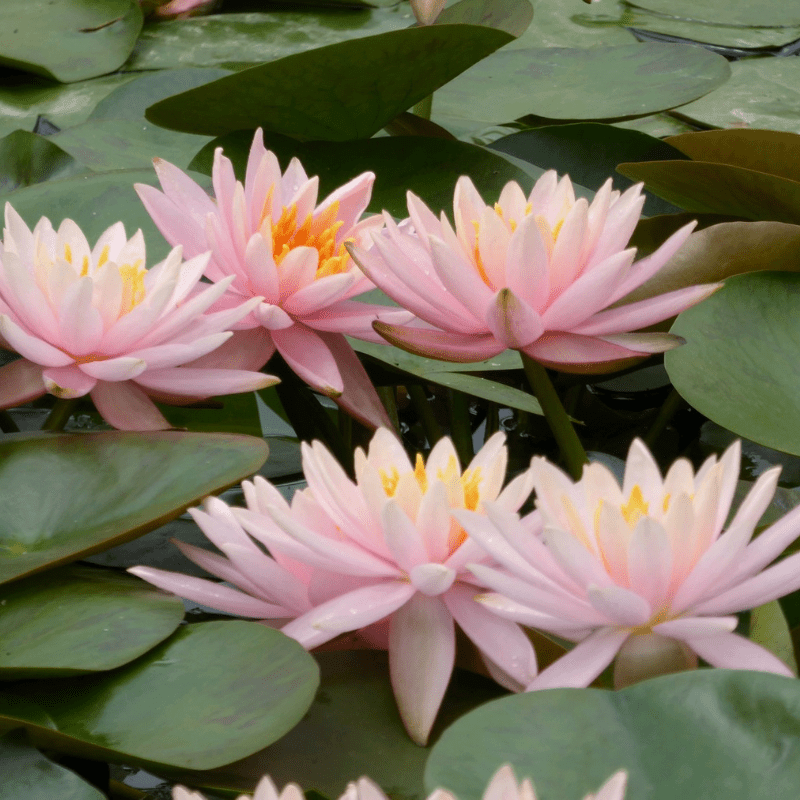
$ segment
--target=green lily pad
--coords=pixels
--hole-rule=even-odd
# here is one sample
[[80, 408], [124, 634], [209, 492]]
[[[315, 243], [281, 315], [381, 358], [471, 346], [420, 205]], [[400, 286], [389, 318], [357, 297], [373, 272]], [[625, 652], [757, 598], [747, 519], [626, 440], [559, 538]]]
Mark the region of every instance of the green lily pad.
[[786, 132], [751, 129], [733, 129], [729, 130], [702, 131], [669, 137], [667, 144], [688, 156], [691, 160], [733, 165], [746, 168], [800, 182], [800, 135]]
[[74, 773], [52, 761], [28, 743], [27, 737], [23, 731], [13, 731], [0, 738], [0, 774], [2, 778], [0, 785], [0, 800], [54, 800], [105, 800], [105, 796]]
[[517, 351], [508, 351], [484, 362], [472, 363], [455, 363], [438, 361], [421, 357], [389, 345], [378, 345], [367, 342], [351, 340], [354, 349], [421, 381], [455, 389], [499, 404], [503, 407], [514, 408], [541, 415], [543, 411], [537, 399], [529, 393], [503, 383], [467, 373], [474, 371], [521, 369], [521, 359]]
[[4, 436], [0, 449], [0, 583], [25, 576], [129, 540], [169, 521], [210, 493], [233, 484], [254, 472], [266, 460], [267, 446], [263, 439], [229, 434], [204, 434], [169, 431], [154, 433], [105, 432], [90, 434], [16, 434]]
[[510, 40], [510, 34], [490, 28], [468, 25], [434, 25], [395, 31], [321, 47], [260, 65], [156, 103], [147, 110], [147, 119], [165, 128], [217, 136], [235, 130], [260, 127], [297, 138], [339, 141], [370, 137], [395, 117]]
[[[320, 197], [326, 195], [364, 171], [371, 170], [377, 174], [369, 209], [376, 214], [385, 209], [396, 217], [408, 217], [406, 191], [411, 190], [430, 206], [434, 213], [445, 210], [452, 215], [453, 193], [458, 177], [465, 174], [470, 176], [478, 189], [488, 198], [497, 196], [508, 181], [515, 180], [527, 188], [543, 171], [527, 164], [521, 169], [504, 157], [482, 147], [452, 140], [417, 137], [386, 137], [354, 142], [303, 142], [267, 132], [264, 138], [266, 146], [276, 154], [285, 170], [292, 157], [299, 157], [307, 174], [320, 176]], [[223, 147], [226, 156], [232, 160], [236, 173], [243, 178], [247, 158], [252, 140], [252, 133], [241, 131], [218, 138], [204, 147], [190, 164], [189, 168], [210, 175], [215, 147]]]
[[170, 635], [182, 621], [184, 609], [181, 601], [123, 573], [77, 565], [72, 565], [0, 588], [0, 604], [4, 610], [0, 618], [0, 679], [51, 678], [113, 669], [135, 659]]
[[683, 105], [711, 91], [725, 82], [731, 73], [728, 63], [722, 56], [693, 46], [656, 43], [645, 43], [610, 47], [505, 49], [490, 59], [474, 66], [437, 92], [434, 102], [439, 113], [493, 122], [507, 122], [530, 114], [551, 119], [605, 119], [649, 114]]
[[727, 128], [753, 128], [800, 133], [800, 59], [765, 57], [744, 59], [731, 64], [731, 78], [727, 83], [708, 95], [681, 107], [678, 112], [682, 117], [702, 127]]
[[794, 0], [727, 0], [723, 4], [716, 0], [641, 0], [637, 2], [628, 2], [629, 5], [669, 16], [692, 20], [744, 27], [779, 27], [800, 26], [800, 10]]
[[754, 170], [726, 164], [697, 161], [666, 161], [626, 163], [618, 165], [618, 172], [632, 179], [644, 182], [648, 190], [681, 208], [694, 212], [724, 214], [754, 220], [769, 220], [795, 224], [800, 223], [800, 182]]
[[[410, 740], [402, 725], [389, 680], [387, 653], [371, 650], [316, 653], [321, 668], [321, 687], [307, 715], [287, 736], [264, 750], [242, 761], [203, 775], [187, 776], [186, 780], [205, 787], [250, 791], [262, 775], [269, 774], [279, 787], [291, 781], [330, 798], [341, 796], [349, 782], [367, 774], [396, 800], [420, 800], [424, 798], [422, 774], [430, 749], [419, 747]], [[505, 693], [496, 683], [476, 674], [456, 669], [432, 733], [433, 742], [454, 719], [479, 704]]]
[[[614, 188], [624, 190], [634, 182], [613, 175], [617, 165], [624, 161], [672, 159], [680, 158], [680, 151], [658, 139], [636, 131], [629, 131], [598, 123], [580, 123], [542, 127], [515, 133], [493, 142], [490, 148], [525, 160], [543, 169], [554, 169], [561, 174], [569, 174], [570, 178], [583, 186], [598, 188], [610, 177], [615, 177]], [[675, 206], [649, 194], [643, 212], [648, 215], [676, 212]]]
[[751, 610], [750, 616], [750, 626], [748, 638], [770, 651], [787, 664], [796, 676], [798, 671], [792, 639], [786, 617], [777, 599]]
[[529, 26], [533, 18], [533, 7], [528, 0], [460, 0], [444, 9], [435, 20], [435, 24], [462, 24], [481, 25], [503, 30], [515, 37], [522, 35]]
[[0, 135], [4, 135], [16, 129], [32, 130], [39, 114], [59, 127], [67, 127], [84, 121], [98, 102], [116, 88], [134, 79], [135, 75], [117, 74], [66, 85], [53, 83], [24, 73], [10, 72], [2, 76], [0, 88]]
[[49, 138], [23, 130], [18, 130], [0, 139], [0, 193], [5, 194], [19, 188], [49, 180], [73, 175], [85, 172], [86, 168]]
[[686, 345], [665, 355], [665, 365], [675, 388], [691, 405], [717, 423], [739, 435], [783, 452], [800, 455], [800, 370], [796, 356], [796, 344], [800, 337], [800, 274], [793, 272], [759, 272], [731, 277], [722, 289], [700, 304], [680, 314], [671, 331], [687, 339]]
[[4, 0], [0, 18], [0, 64], [28, 71], [66, 83], [83, 80], [112, 72], [125, 62], [133, 48], [142, 26], [142, 13], [138, 3], [133, 0], [94, 0], [90, 3], [71, 0], [50, 0], [44, 10], [40, 4], [21, 0]]
[[425, 788], [445, 787], [462, 800], [478, 800], [498, 766], [510, 761], [518, 779], [531, 778], [541, 800], [582, 797], [596, 790], [619, 768], [629, 773], [627, 799], [667, 800], [724, 796], [726, 800], [751, 800], [764, 794], [766, 775], [773, 800], [790, 800], [796, 796], [800, 766], [800, 742], [796, 737], [800, 700], [800, 685], [797, 681], [766, 673], [734, 670], [706, 669], [667, 675], [617, 691], [590, 689], [560, 689], [520, 694], [490, 702], [457, 720], [434, 747], [425, 771]]
[[[800, 271], [800, 262], [797, 255], [800, 250], [800, 226], [776, 222], [723, 222], [694, 232], [680, 249], [656, 275], [624, 298], [626, 303], [646, 299], [660, 294], [698, 284], [718, 282], [739, 274], [764, 270], [794, 272]], [[643, 221], [639, 226], [645, 230], [660, 219], [670, 220], [666, 217]], [[680, 215], [682, 223], [688, 222], [691, 215]], [[641, 233], [637, 227], [636, 239]]]
[[319, 674], [315, 660], [294, 640], [259, 623], [234, 620], [184, 625], [167, 640], [131, 664], [110, 672], [98, 675], [14, 684], [14, 691], [0, 695], [0, 727], [24, 727], [35, 744], [62, 752], [96, 759], [141, 764], [149, 768], [211, 769], [238, 760], [278, 740], [300, 721], [314, 698]]
[[613, 122], [614, 127], [641, 132], [653, 137], [658, 138], [689, 132], [696, 130], [693, 126], [673, 116], [671, 112], [662, 113]]
[[237, 66], [275, 60], [296, 53], [350, 39], [354, 39], [403, 28], [415, 20], [410, 7], [405, 2], [390, 9], [314, 8], [233, 14], [221, 14], [145, 25], [135, 49], [124, 69], [133, 71], [221, 65]]
[[[155, 171], [138, 169], [91, 174], [49, 181], [14, 191], [0, 197], [0, 203], [10, 202], [31, 228], [43, 216], [47, 216], [57, 228], [63, 219], [70, 218], [78, 224], [90, 242], [94, 243], [107, 228], [120, 220], [124, 221], [127, 234], [131, 236], [138, 228], [143, 231], [147, 248], [147, 265], [151, 266], [165, 257], [171, 249], [150, 218], [133, 187], [133, 183], [145, 183], [153, 185], [158, 183]], [[211, 183], [203, 176], [197, 175], [193, 178], [205, 186]]]

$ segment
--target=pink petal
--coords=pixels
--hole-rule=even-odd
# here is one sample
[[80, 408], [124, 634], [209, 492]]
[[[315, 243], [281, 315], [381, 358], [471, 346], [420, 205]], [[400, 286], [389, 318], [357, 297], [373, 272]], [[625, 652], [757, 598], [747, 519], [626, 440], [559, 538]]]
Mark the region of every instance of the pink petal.
[[188, 366], [195, 368], [221, 368], [258, 371], [267, 363], [275, 351], [270, 334], [261, 327], [244, 330], [235, 330], [229, 339], [213, 351], [192, 361]]
[[769, 651], [752, 641], [733, 633], [723, 633], [716, 636], [684, 639], [691, 649], [712, 666], [733, 669], [761, 671], [783, 675], [790, 678], [795, 678], [790, 668]]
[[84, 396], [96, 386], [97, 380], [87, 374], [75, 364], [65, 367], [43, 369], [42, 378], [48, 392], [60, 398], [75, 398]]
[[481, 278], [475, 268], [449, 247], [439, 238], [431, 236], [429, 241], [432, 258], [432, 264], [443, 285], [461, 305], [475, 313], [490, 302], [495, 292]]
[[457, 576], [456, 571], [443, 564], [433, 563], [415, 565], [409, 572], [409, 578], [414, 588], [424, 595], [431, 597], [438, 596], [450, 590]]
[[0, 367], [0, 408], [8, 408], [26, 403], [41, 396], [46, 393], [42, 375], [42, 367], [23, 358], [21, 358]]
[[284, 307], [287, 312], [300, 318], [308, 314], [314, 314], [343, 298], [346, 293], [355, 281], [357, 277], [355, 273], [351, 272], [322, 277], [299, 289], [284, 301]]
[[239, 616], [268, 619], [288, 616], [287, 611], [282, 607], [267, 603], [218, 583], [178, 573], [140, 566], [128, 569], [127, 571], [160, 588], [186, 599]]
[[587, 596], [592, 606], [616, 625], [628, 627], [637, 627], [646, 624], [654, 612], [649, 603], [633, 591], [617, 586], [610, 586], [601, 588], [590, 586], [587, 591]]
[[631, 587], [655, 609], [664, 604], [672, 573], [673, 560], [672, 547], [668, 536], [663, 527], [649, 517], [643, 517], [636, 525], [628, 546], [627, 563]]
[[543, 318], [525, 302], [521, 300], [507, 287], [497, 292], [487, 309], [485, 319], [487, 325], [497, 341], [502, 342], [507, 348], [521, 349], [538, 339], [544, 332]]
[[628, 630], [613, 628], [600, 628], [540, 673], [528, 686], [526, 691], [556, 688], [579, 688], [588, 686], [613, 660], [622, 645], [630, 635]]
[[170, 423], [164, 418], [153, 403], [142, 390], [131, 381], [114, 383], [99, 381], [90, 393], [96, 408], [103, 418], [115, 428], [123, 430], [165, 430], [171, 427]]
[[[579, 365], [606, 362], [634, 357], [642, 357], [645, 353], [611, 341], [564, 332], [548, 332], [535, 342], [524, 348], [524, 352], [544, 365], [556, 368], [563, 365]], [[665, 333], [671, 342], [680, 343], [677, 338]], [[633, 348], [639, 341], [634, 338], [630, 341]]]
[[188, 398], [203, 398], [248, 392], [269, 387], [278, 382], [277, 378], [262, 373], [239, 370], [213, 369], [199, 369], [188, 367], [176, 367], [160, 369], [148, 370], [137, 377], [135, 381], [138, 385], [158, 393], [159, 397], [166, 398], [173, 397], [176, 403], [184, 402]]
[[197, 256], [209, 249], [206, 239], [204, 225], [199, 218], [192, 218], [169, 198], [151, 186], [143, 184], [134, 184], [135, 189], [145, 208], [160, 232], [171, 246], [182, 244], [184, 248], [184, 253], [187, 258]]
[[100, 344], [104, 331], [102, 318], [97, 309], [92, 306], [92, 299], [94, 282], [88, 275], [76, 281], [66, 289], [59, 305], [59, 319], [60, 345], [68, 352], [76, 356], [83, 356], [95, 351]]
[[511, 236], [506, 257], [506, 278], [508, 286], [513, 292], [523, 299], [534, 309], [541, 313], [544, 309], [550, 293], [549, 258], [534, 214], [529, 214], [523, 218]]
[[474, 590], [462, 585], [456, 585], [445, 594], [442, 599], [456, 622], [483, 654], [517, 682], [521, 688], [527, 686], [535, 677], [537, 669], [536, 656], [529, 640], [520, 627], [511, 621], [500, 618], [474, 599]]
[[263, 296], [267, 303], [278, 303], [280, 296], [280, 286], [278, 270], [275, 264], [271, 247], [260, 233], [256, 233], [251, 236], [245, 248], [244, 255], [245, 268], [249, 277], [249, 285], [254, 294]]
[[381, 519], [384, 538], [393, 558], [404, 572], [408, 573], [417, 565], [427, 563], [431, 557], [426, 547], [426, 543], [419, 529], [395, 500], [389, 499], [382, 508]]
[[507, 348], [492, 335], [482, 334], [473, 335], [454, 333], [433, 329], [399, 326], [376, 322], [373, 326], [376, 331], [393, 345], [412, 353], [434, 359], [457, 362], [476, 362], [486, 360], [504, 351]]
[[283, 633], [295, 639], [307, 649], [316, 647], [343, 633], [359, 629], [387, 617], [408, 601], [415, 593], [414, 587], [403, 581], [387, 581], [360, 588], [342, 595], [320, 605], [289, 623], [281, 629]]
[[708, 636], [715, 636], [721, 633], [734, 631], [738, 623], [738, 619], [734, 616], [726, 617], [687, 617], [670, 620], [653, 626], [652, 631], [662, 636], [684, 640], [688, 638], [700, 638]]
[[321, 335], [299, 323], [290, 328], [272, 331], [272, 338], [276, 347], [288, 364], [298, 376], [316, 390], [331, 397], [339, 396], [344, 389], [343, 378], [339, 371], [333, 354]]
[[408, 733], [417, 744], [425, 746], [451, 676], [455, 658], [455, 634], [453, 618], [441, 600], [424, 596], [417, 593], [404, 605], [397, 610], [392, 617], [390, 631], [389, 661], [391, 681], [401, 717]]
[[349, 230], [360, 218], [365, 211], [370, 202], [372, 187], [375, 180], [375, 174], [371, 172], [365, 172], [338, 188], [319, 204], [315, 213], [315, 218], [334, 203], [338, 203], [337, 219], [343, 221], [341, 232], [337, 239], [342, 238], [348, 234]]
[[404, 324], [413, 320], [413, 314], [409, 311], [393, 307], [366, 303], [355, 300], [340, 300], [334, 304], [314, 313], [303, 316], [303, 323], [313, 329], [324, 332], [342, 333], [355, 338], [383, 345], [386, 341], [373, 330], [372, 322], [379, 321], [391, 324]]
[[74, 363], [75, 359], [71, 356], [41, 339], [26, 332], [6, 315], [2, 314], [0, 318], [0, 336], [17, 352], [28, 360], [45, 367], [62, 367]]
[[81, 371], [97, 380], [113, 382], [126, 381], [140, 376], [147, 368], [147, 364], [143, 359], [127, 356], [119, 357], [87, 362], [80, 365]]

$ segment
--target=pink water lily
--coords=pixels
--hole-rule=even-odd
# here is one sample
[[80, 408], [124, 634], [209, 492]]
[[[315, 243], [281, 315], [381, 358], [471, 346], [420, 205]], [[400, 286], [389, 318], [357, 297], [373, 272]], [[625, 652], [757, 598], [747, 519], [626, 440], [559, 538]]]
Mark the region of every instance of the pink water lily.
[[0, 252], [0, 343], [23, 357], [0, 368], [0, 407], [11, 407], [34, 399], [48, 392], [60, 398], [76, 398], [89, 394], [101, 415], [114, 427], [129, 430], [157, 430], [171, 427], [150, 398], [176, 405], [218, 395], [250, 391], [276, 384], [277, 378], [244, 369], [222, 368], [229, 359], [220, 359], [219, 350], [233, 335], [228, 329], [251, 312], [259, 300], [235, 304], [215, 314], [207, 311], [228, 288], [230, 278], [208, 287], [199, 283], [207, 262], [207, 253], [183, 263], [181, 249], [176, 247], [163, 262], [145, 270], [145, 246], [141, 231], [128, 240], [121, 222], [106, 229], [92, 249], [76, 223], [66, 219], [56, 232], [48, 219], [42, 218], [32, 232], [10, 205], [6, 203], [4, 238]]
[[639, 184], [620, 194], [607, 180], [590, 203], [576, 198], [569, 178], [549, 170], [536, 183], [527, 197], [517, 183], [508, 182], [494, 206], [486, 205], [468, 177], [458, 179], [454, 199], [454, 228], [444, 214], [438, 219], [418, 197], [408, 192], [408, 208], [413, 228], [396, 225], [387, 214], [385, 232], [373, 233], [374, 246], [368, 251], [356, 244], [348, 248], [367, 275], [390, 297], [419, 317], [414, 325], [400, 325], [377, 321], [375, 328], [392, 344], [423, 356], [450, 361], [478, 361], [488, 359], [509, 348], [520, 350], [540, 363], [563, 370], [600, 372], [614, 369], [629, 360], [670, 349], [681, 341], [669, 333], [632, 333], [670, 317], [705, 298], [722, 284], [690, 287], [631, 304], [610, 307], [655, 274], [684, 243], [694, 226], [693, 222], [677, 231], [655, 252], [634, 264], [635, 248], [624, 249], [638, 221], [644, 198]]
[[155, 167], [164, 193], [148, 185], [135, 185], [141, 199], [167, 242], [183, 245], [188, 255], [212, 251], [206, 274], [214, 282], [230, 276], [233, 281], [223, 302], [234, 305], [258, 295], [264, 298], [237, 327], [236, 338], [249, 352], [253, 369], [262, 367], [277, 349], [291, 368], [312, 388], [332, 398], [348, 412], [372, 427], [390, 422], [372, 384], [344, 334], [379, 343], [384, 342], [371, 328], [373, 321], [404, 322], [412, 317], [405, 311], [351, 299], [375, 287], [353, 262], [343, 246], [349, 241], [368, 248], [370, 231], [379, 231], [383, 224], [380, 215], [361, 219], [370, 199], [374, 173], [363, 173], [317, 204], [318, 177], [309, 178], [295, 157], [282, 175], [276, 155], [265, 149], [260, 129], [251, 146], [244, 184], [236, 180], [231, 162], [218, 147], [214, 156], [213, 181], [216, 203], [189, 177], [170, 163], [156, 158]]
[[[265, 775], [259, 782], [255, 790], [252, 800], [304, 800], [305, 796], [301, 788], [295, 783], [289, 783], [279, 792], [271, 778]], [[173, 800], [206, 800], [205, 796], [198, 792], [191, 791], [180, 785], [173, 788], [172, 795]], [[251, 800], [249, 795], [240, 795], [236, 800]]]
[[497, 592], [479, 599], [499, 615], [580, 643], [538, 675], [527, 689], [586, 686], [615, 659], [615, 684], [621, 686], [652, 675], [695, 667], [698, 655], [712, 666], [765, 671], [791, 676], [788, 666], [761, 646], [733, 632], [737, 624], [736, 612], [752, 609], [800, 588], [800, 553], [769, 566], [800, 534], [800, 506], [751, 541], [754, 529], [774, 494], [780, 469], [772, 469], [760, 476], [723, 533], [739, 475], [740, 443], [733, 444], [719, 460], [711, 456], [695, 475], [688, 460], [678, 459], [663, 478], [650, 452], [638, 439], [631, 446], [621, 487], [607, 468], [595, 462], [586, 466], [581, 481], [574, 482], [545, 459], [535, 458], [532, 466], [542, 535], [534, 535], [513, 516], [487, 502], [485, 515], [454, 512], [463, 526], [505, 569], [475, 563], [471, 568], [476, 576]]
[[[452, 518], [453, 509], [469, 509], [480, 515], [487, 501], [508, 513], [516, 512], [531, 492], [531, 478], [527, 470], [502, 489], [507, 460], [503, 433], [492, 436], [463, 473], [451, 440], [439, 440], [425, 463], [420, 455], [412, 465], [401, 444], [388, 429], [378, 429], [366, 454], [359, 448], [355, 454], [355, 484], [320, 442], [302, 446], [303, 466], [308, 488], [295, 493], [290, 507], [275, 487], [261, 478], [242, 483], [248, 508], [229, 508], [219, 500], [209, 500], [205, 511], [190, 512], [209, 538], [224, 552], [228, 559], [184, 545], [180, 548], [197, 563], [243, 590], [140, 566], [130, 571], [161, 587], [210, 606], [249, 616], [296, 617], [281, 629], [310, 650], [344, 633], [364, 629], [388, 619], [388, 643], [391, 678], [403, 722], [414, 741], [425, 744], [454, 667], [456, 622], [479, 649], [491, 674], [508, 688], [520, 690], [535, 677], [535, 652], [520, 627], [493, 614], [473, 599], [484, 588], [465, 567], [468, 562], [487, 560], [484, 552]], [[271, 552], [271, 560], [243, 531]]]
[[445, 5], [445, 0], [411, 0], [411, 4], [412, 10], [417, 20], [420, 25], [428, 25], [433, 23], [442, 11]]

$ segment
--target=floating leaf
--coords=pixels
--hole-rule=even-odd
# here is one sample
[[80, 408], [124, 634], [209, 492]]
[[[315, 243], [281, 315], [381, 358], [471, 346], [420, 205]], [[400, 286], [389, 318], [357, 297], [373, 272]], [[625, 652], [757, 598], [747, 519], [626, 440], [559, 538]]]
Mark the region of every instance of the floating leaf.
[[618, 172], [630, 178], [643, 181], [649, 191], [688, 211], [723, 214], [755, 220], [768, 220], [800, 224], [800, 182], [733, 165], [695, 161], [658, 161], [654, 162], [625, 163], [618, 165]]
[[128, 70], [146, 70], [250, 64], [270, 61], [296, 53], [342, 41], [404, 28], [414, 21], [410, 7], [404, 3], [390, 8], [376, 9], [331, 8], [278, 9], [265, 13], [220, 14], [173, 21], [150, 23], [145, 25], [134, 52], [124, 68]]
[[83, 80], [112, 72], [125, 62], [133, 48], [142, 26], [142, 12], [136, 0], [93, 0], [89, 2], [76, 2], [72, 0], [50, 0], [44, 10], [40, 4], [22, 0], [4, 0], [0, 28], [0, 64], [28, 71], [66, 83]]
[[670, 137], [667, 144], [688, 156], [691, 160], [733, 165], [790, 179], [800, 183], [800, 135], [778, 131], [747, 129], [734, 129], [714, 131], [701, 131]]
[[235, 483], [253, 473], [266, 459], [267, 446], [262, 439], [228, 434], [205, 434], [168, 431], [155, 433], [104, 432], [91, 434], [14, 434], [3, 437], [0, 448], [0, 582], [28, 575], [109, 547], [153, 529], [175, 517], [208, 494]]
[[260, 65], [156, 103], [148, 109], [147, 118], [158, 125], [177, 130], [212, 135], [260, 127], [298, 138], [340, 141], [370, 137], [392, 119], [510, 40], [510, 34], [494, 29], [469, 25], [434, 25], [391, 32], [321, 47]]
[[[316, 653], [321, 669], [321, 688], [308, 713], [295, 729], [274, 745], [244, 760], [204, 775], [192, 776], [191, 780], [202, 786], [250, 791], [262, 775], [269, 774], [279, 787], [291, 781], [331, 798], [340, 797], [349, 782], [366, 774], [398, 800], [423, 800], [422, 774], [429, 749], [414, 745], [403, 728], [389, 680], [387, 653], [371, 650]], [[457, 717], [479, 704], [505, 692], [494, 682], [473, 673], [457, 669], [442, 705], [432, 735], [433, 740]]]
[[616, 771], [623, 767], [629, 774], [627, 799], [667, 800], [724, 796], [726, 800], [751, 800], [764, 795], [766, 775], [772, 800], [793, 800], [796, 796], [800, 762], [800, 742], [796, 736], [800, 709], [800, 683], [768, 673], [721, 669], [705, 669], [667, 675], [617, 691], [590, 689], [558, 689], [520, 694], [487, 703], [456, 721], [434, 747], [424, 772], [426, 789], [445, 788], [461, 800], [479, 800], [491, 776], [502, 763], [511, 763], [518, 779], [531, 778], [541, 799], [580, 798], [596, 790]]
[[609, 47], [505, 49], [483, 63], [477, 64], [436, 93], [435, 103], [438, 113], [493, 122], [506, 122], [531, 114], [552, 119], [606, 119], [649, 114], [682, 105], [707, 93], [724, 83], [730, 75], [729, 63], [721, 56], [693, 46], [655, 43]]
[[665, 366], [676, 389], [694, 408], [734, 433], [783, 452], [800, 455], [800, 366], [797, 357], [797, 343], [800, 339], [800, 273], [759, 272], [731, 277], [720, 291], [680, 315], [671, 331], [687, 339], [687, 344], [665, 355]]
[[183, 619], [184, 609], [180, 599], [159, 591], [124, 573], [75, 565], [0, 587], [0, 604], [3, 610], [0, 616], [0, 680], [57, 677], [112, 669], [135, 659], [170, 635]]
[[800, 26], [800, 10], [794, 0], [727, 0], [723, 4], [717, 0], [638, 0], [638, 2], [628, 2], [631, 6], [644, 8], [650, 11], [674, 17], [733, 26], [777, 27]]
[[24, 727], [36, 745], [89, 758], [142, 764], [150, 768], [210, 769], [240, 759], [276, 741], [298, 723], [313, 700], [318, 683], [318, 668], [313, 658], [297, 642], [275, 630], [254, 622], [228, 620], [183, 626], [167, 640], [136, 661], [111, 672], [90, 676], [14, 684], [14, 693], [0, 694], [0, 727]]
[[796, 676], [798, 671], [795, 657], [793, 644], [786, 618], [778, 601], [774, 600], [753, 610], [750, 615], [750, 628], [748, 638], [767, 649], [788, 665]]
[[731, 63], [731, 78], [727, 83], [708, 95], [682, 107], [676, 112], [683, 118], [702, 127], [729, 128], [753, 128], [800, 133], [800, 59], [766, 57], [745, 59]]
[[[520, 168], [502, 156], [479, 146], [451, 140], [416, 137], [386, 137], [354, 142], [302, 142], [268, 132], [265, 136], [265, 145], [274, 152], [285, 170], [292, 157], [299, 157], [307, 174], [320, 176], [320, 197], [326, 195], [364, 171], [374, 171], [377, 176], [368, 210], [377, 213], [384, 209], [398, 217], [408, 217], [406, 191], [411, 190], [430, 206], [435, 213], [445, 209], [451, 215], [455, 184], [460, 175], [467, 174], [487, 197], [497, 197], [505, 184], [512, 179], [528, 187], [543, 171], [534, 167]], [[190, 168], [210, 175], [214, 151], [219, 145], [233, 162], [236, 173], [242, 180], [253, 136], [251, 132], [236, 132], [212, 141], [197, 154]]]
[[50, 139], [24, 130], [18, 130], [0, 139], [0, 193], [5, 194], [19, 188], [42, 182], [85, 172], [86, 168]]
[[[569, 174], [571, 180], [587, 187], [598, 189], [614, 172], [619, 163], [636, 160], [645, 161], [680, 158], [680, 151], [658, 139], [636, 131], [630, 131], [598, 123], [581, 123], [550, 126], [522, 131], [494, 141], [490, 148], [525, 160], [543, 169], [554, 169], [561, 174]], [[644, 214], [651, 215], [676, 211], [674, 206], [650, 194], [645, 203]], [[615, 177], [613, 188], [623, 190], [633, 184], [629, 179]]]
[[0, 774], [2, 778], [0, 785], [0, 800], [66, 800], [105, 800], [105, 796], [80, 778], [73, 772], [55, 763], [29, 744], [24, 731], [13, 731], [0, 738]]
[[436, 19], [435, 24], [465, 24], [486, 26], [503, 30], [515, 37], [522, 35], [529, 26], [533, 18], [533, 8], [529, 0], [458, 0], [460, 1], [445, 8]]

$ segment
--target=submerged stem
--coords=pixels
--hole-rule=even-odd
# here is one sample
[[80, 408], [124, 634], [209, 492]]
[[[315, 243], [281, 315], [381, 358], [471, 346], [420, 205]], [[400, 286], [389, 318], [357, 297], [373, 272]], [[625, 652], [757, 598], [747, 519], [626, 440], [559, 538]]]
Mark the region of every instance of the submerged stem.
[[558, 395], [545, 367], [520, 350], [525, 373], [533, 392], [541, 406], [548, 424], [560, 449], [561, 455], [568, 471], [574, 480], [580, 479], [584, 465], [588, 460], [584, 449]]
[[78, 398], [65, 399], [61, 398], [56, 400], [54, 405], [42, 426], [42, 430], [61, 431], [63, 430], [78, 403]]

